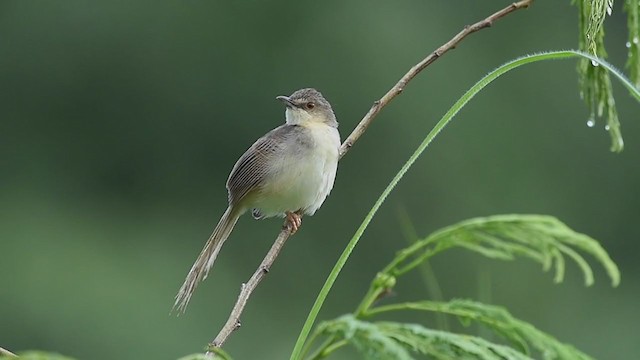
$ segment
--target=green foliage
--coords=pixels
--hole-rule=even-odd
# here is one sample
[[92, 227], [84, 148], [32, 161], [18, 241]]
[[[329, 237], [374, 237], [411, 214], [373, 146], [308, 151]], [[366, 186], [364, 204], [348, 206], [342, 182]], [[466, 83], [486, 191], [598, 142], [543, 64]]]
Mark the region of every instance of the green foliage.
[[412, 353], [428, 355], [435, 359], [447, 360], [452, 359], [474, 359], [501, 360], [506, 359], [521, 360], [532, 360], [528, 356], [503, 345], [494, 344], [483, 339], [468, 335], [462, 335], [441, 331], [429, 329], [417, 324], [407, 324], [391, 322], [367, 322], [356, 319], [353, 315], [345, 315], [335, 320], [323, 323], [319, 328], [323, 334], [342, 338], [355, 346], [365, 359], [386, 359], [409, 360], [414, 359]]
[[[586, 252], [603, 264], [615, 287], [619, 284], [620, 274], [616, 265], [596, 240], [574, 231], [553, 217], [537, 215], [499, 215], [467, 220], [437, 231], [397, 253], [394, 259], [376, 275], [367, 293], [354, 313], [319, 325], [304, 352], [309, 352], [314, 341], [323, 335], [329, 338], [308, 358], [313, 359], [324, 358], [340, 347], [352, 343], [366, 359], [413, 359], [412, 353], [428, 355], [438, 359], [529, 359], [533, 349], [546, 360], [590, 360], [589, 356], [543, 332], [527, 322], [515, 318], [504, 308], [468, 300], [457, 299], [447, 302], [429, 300], [375, 306], [376, 302], [393, 288], [401, 276], [425, 263], [433, 256], [451, 248], [464, 248], [493, 259], [512, 260], [518, 257], [530, 258], [542, 264], [544, 269], [555, 268], [555, 282], [563, 281], [566, 254], [575, 261], [584, 273], [586, 285], [593, 284], [593, 275], [590, 266], [577, 250]], [[385, 313], [392, 313], [398, 311], [425, 311], [456, 316], [466, 325], [474, 322], [488, 328], [508, 341], [514, 348], [495, 344], [479, 338], [426, 328], [421, 325], [390, 322], [369, 322], [363, 320]]]
[[504, 308], [463, 299], [456, 299], [449, 302], [420, 301], [418, 302], [402, 303], [376, 307], [367, 313], [368, 317], [386, 312], [402, 310], [417, 311], [426, 311], [457, 316], [465, 326], [472, 322], [476, 322], [490, 329], [516, 347], [524, 354], [531, 355], [530, 348], [534, 348], [546, 359], [581, 359], [585, 360], [591, 358], [570, 345], [564, 344], [553, 337], [539, 330], [529, 323], [515, 318]]
[[625, 0], [624, 8], [627, 13], [628, 40], [626, 46], [628, 49], [628, 58], [626, 64], [626, 68], [628, 69], [630, 78], [634, 83], [636, 87], [640, 87], [640, 0]]
[[[605, 127], [610, 134], [612, 142], [611, 151], [618, 152], [623, 150], [623, 142], [609, 73], [596, 62], [584, 59], [579, 62], [578, 66], [580, 93], [590, 110], [589, 126], [594, 126], [596, 118], [606, 117], [607, 123]], [[605, 33], [604, 28], [604, 22], [607, 15], [611, 15], [613, 7], [613, 0], [573, 0], [574, 4], [578, 7], [579, 19], [579, 49], [606, 60], [607, 54], [604, 44]], [[627, 44], [629, 50], [626, 66], [629, 70], [631, 79], [636, 87], [640, 86], [640, 33], [639, 0], [626, 0], [624, 8], [627, 13], [629, 37]]]
[[605, 54], [607, 53], [598, 53], [603, 50], [604, 29], [603, 24], [606, 16], [611, 14], [613, 6], [613, 0], [576, 0], [575, 2], [579, 9], [579, 27], [581, 35], [579, 42], [580, 48], [596, 56]]
[[[354, 313], [319, 325], [305, 351], [309, 351], [313, 342], [321, 336], [330, 337], [308, 358], [313, 359], [324, 358], [340, 347], [351, 344], [367, 359], [413, 359], [412, 353], [427, 355], [437, 359], [529, 359], [534, 349], [545, 360], [565, 359], [570, 360], [590, 360], [589, 356], [569, 345], [559, 341], [526, 322], [515, 318], [504, 308], [468, 300], [457, 299], [447, 302], [421, 301], [375, 306], [375, 302], [394, 287], [401, 276], [425, 263], [433, 256], [447, 249], [461, 247], [493, 259], [512, 260], [518, 257], [525, 257], [541, 263], [544, 269], [556, 268], [555, 282], [561, 282], [564, 276], [565, 254], [574, 260], [583, 271], [587, 285], [593, 284], [593, 275], [590, 266], [577, 250], [585, 251], [603, 264], [615, 287], [620, 283], [620, 273], [617, 266], [597, 241], [586, 235], [578, 233], [553, 217], [537, 215], [499, 215], [467, 220], [437, 231], [403, 250], [374, 278], [367, 293]], [[429, 329], [422, 325], [391, 322], [368, 322], [363, 319], [397, 311], [425, 311], [456, 316], [466, 325], [474, 322], [490, 329], [510, 343], [514, 348], [494, 344], [483, 339], [467, 335]]]
[[593, 273], [587, 262], [576, 250], [581, 250], [594, 256], [605, 268], [611, 279], [613, 286], [617, 286], [621, 278], [618, 268], [598, 242], [589, 236], [576, 232], [555, 218], [541, 215], [522, 215], [512, 214], [470, 219], [440, 230], [421, 240], [401, 252], [382, 272], [391, 276], [402, 275], [437, 253], [453, 247], [461, 247], [494, 259], [511, 260], [518, 256], [527, 257], [542, 264], [545, 270], [555, 269], [555, 282], [562, 282], [565, 270], [565, 255], [574, 260], [583, 272], [586, 285], [593, 284]]
[[574, 231], [558, 220], [550, 216], [509, 214], [470, 219], [437, 231], [403, 250], [379, 273], [371, 284], [367, 294], [358, 307], [356, 314], [365, 315], [374, 302], [383, 294], [391, 290], [395, 285], [397, 277], [403, 275], [429, 260], [433, 256], [445, 250], [458, 247], [469, 250], [490, 258], [502, 260], [512, 260], [518, 257], [525, 257], [541, 263], [545, 271], [554, 268], [555, 272], [554, 281], [558, 283], [563, 280], [565, 271], [565, 256], [569, 256], [583, 272], [586, 286], [593, 285], [593, 271], [578, 250], [589, 253], [604, 266], [614, 287], [620, 283], [620, 272], [616, 265], [597, 241], [588, 236]]

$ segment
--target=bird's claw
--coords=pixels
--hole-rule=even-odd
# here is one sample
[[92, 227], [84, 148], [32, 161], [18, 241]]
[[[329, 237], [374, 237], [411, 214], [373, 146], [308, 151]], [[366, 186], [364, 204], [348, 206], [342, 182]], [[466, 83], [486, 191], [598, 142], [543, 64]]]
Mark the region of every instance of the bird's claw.
[[286, 223], [287, 227], [289, 227], [292, 235], [297, 232], [297, 231], [301, 225], [302, 221], [302, 215], [301, 215], [296, 212], [286, 212]]

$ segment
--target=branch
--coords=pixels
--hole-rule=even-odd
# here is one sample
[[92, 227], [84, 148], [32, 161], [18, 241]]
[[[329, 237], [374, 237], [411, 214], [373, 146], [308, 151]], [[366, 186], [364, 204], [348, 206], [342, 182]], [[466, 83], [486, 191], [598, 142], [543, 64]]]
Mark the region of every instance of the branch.
[[[342, 158], [362, 135], [381, 110], [403, 91], [407, 84], [423, 70], [450, 50], [455, 48], [464, 38], [473, 33], [493, 25], [495, 21], [515, 11], [529, 6], [534, 0], [522, 0], [512, 4], [482, 20], [466, 27], [450, 40], [431, 53], [425, 58], [415, 65], [381, 98], [375, 102], [367, 113], [340, 147], [340, 158]], [[208, 356], [214, 356], [215, 348], [220, 348], [235, 329], [240, 327], [240, 316], [251, 294], [273, 264], [284, 244], [291, 234], [291, 229], [284, 226], [280, 233], [259, 267], [248, 282], [242, 285], [238, 299], [225, 325], [210, 345], [210, 349], [207, 353]]]
[[524, 0], [514, 3], [482, 20], [472, 25], [468, 25], [454, 37], [434, 51], [421, 61], [412, 67], [383, 97], [373, 103], [372, 107], [344, 142], [341, 147], [340, 152], [341, 159], [366, 130], [378, 113], [396, 97], [403, 91], [407, 84], [425, 68], [434, 62], [451, 49], [454, 49], [464, 38], [473, 33], [488, 27], [491, 27], [495, 21], [517, 10], [528, 7], [534, 0]]
[[241, 326], [240, 317], [252, 292], [257, 286], [262, 279], [269, 271], [276, 258], [280, 252], [284, 244], [291, 234], [291, 229], [288, 225], [283, 227], [271, 248], [261, 263], [247, 283], [242, 284], [240, 293], [227, 321], [216, 337], [209, 345], [209, 350], [206, 355], [211, 355], [215, 351], [211, 348], [220, 348], [231, 334], [235, 330]]

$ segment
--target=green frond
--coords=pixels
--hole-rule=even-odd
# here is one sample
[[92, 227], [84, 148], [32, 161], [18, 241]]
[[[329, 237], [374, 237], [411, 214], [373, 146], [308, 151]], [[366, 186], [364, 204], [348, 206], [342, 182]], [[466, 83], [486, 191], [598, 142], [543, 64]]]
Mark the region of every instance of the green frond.
[[640, 88], [640, 0], [625, 0], [624, 9], [627, 14], [628, 39], [626, 46], [628, 49], [628, 56], [626, 64], [626, 67], [629, 71], [630, 77], [636, 87]]
[[532, 325], [526, 322], [513, 317], [505, 308], [462, 299], [456, 299], [448, 302], [423, 301], [395, 304], [377, 307], [371, 310], [367, 315], [371, 316], [392, 311], [404, 310], [415, 311], [425, 311], [451, 315], [458, 317], [466, 326], [471, 322], [475, 322], [488, 328], [512, 344], [525, 354], [531, 355], [530, 348], [536, 349], [544, 360], [588, 360], [592, 358], [576, 349], [570, 345], [562, 343], [553, 337], [539, 330]]
[[559, 282], [563, 281], [565, 270], [565, 255], [574, 261], [582, 271], [587, 286], [594, 284], [592, 268], [577, 250], [579, 250], [592, 256], [603, 265], [609, 276], [614, 287], [620, 283], [620, 274], [616, 265], [596, 240], [584, 234], [577, 233], [552, 216], [510, 214], [470, 219], [437, 231], [400, 252], [392, 262], [383, 270], [384, 274], [399, 276], [411, 270], [435, 254], [450, 248], [458, 247], [473, 251], [490, 258], [502, 260], [512, 260], [518, 257], [526, 257], [542, 264], [544, 270], [555, 269], [554, 281]]
[[[605, 128], [610, 134], [612, 142], [611, 151], [618, 152], [622, 151], [624, 146], [621, 134], [619, 121], [609, 72], [600, 66], [598, 62], [581, 59], [578, 64], [580, 94], [590, 110], [590, 117], [586, 124], [593, 128], [597, 118], [606, 118], [607, 123]], [[602, 59], [607, 59], [607, 54], [604, 45], [604, 21], [607, 15], [611, 14], [614, 0], [575, 0], [574, 4], [579, 8], [579, 49]]]
[[392, 359], [405, 360], [414, 359], [412, 354], [427, 355], [434, 359], [450, 360], [448, 359], [499, 360], [511, 359], [516, 360], [532, 360], [528, 356], [509, 347], [492, 343], [481, 338], [429, 329], [417, 324], [410, 324], [391, 322], [368, 322], [359, 320], [351, 315], [346, 315], [337, 319], [321, 325], [324, 334], [345, 339], [349, 343], [353, 345], [365, 358], [370, 360], [379, 359], [383, 360]]
[[380, 329], [375, 324], [357, 320], [351, 315], [346, 315], [337, 319], [320, 324], [318, 328], [319, 332], [324, 335], [334, 336], [345, 339], [349, 343], [355, 346], [362, 355], [367, 359], [388, 359], [409, 360], [413, 359], [408, 349]]

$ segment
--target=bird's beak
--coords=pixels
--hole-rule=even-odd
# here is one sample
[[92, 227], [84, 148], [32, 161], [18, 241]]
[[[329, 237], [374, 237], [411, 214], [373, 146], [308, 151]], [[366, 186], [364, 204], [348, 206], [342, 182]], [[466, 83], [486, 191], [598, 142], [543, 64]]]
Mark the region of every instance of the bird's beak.
[[285, 106], [289, 108], [293, 108], [297, 106], [291, 101], [289, 97], [285, 96], [277, 96], [276, 99], [282, 101], [285, 105]]

